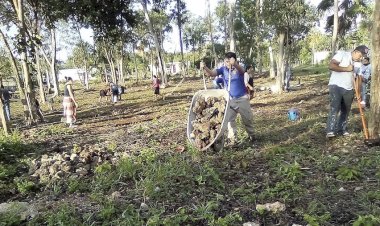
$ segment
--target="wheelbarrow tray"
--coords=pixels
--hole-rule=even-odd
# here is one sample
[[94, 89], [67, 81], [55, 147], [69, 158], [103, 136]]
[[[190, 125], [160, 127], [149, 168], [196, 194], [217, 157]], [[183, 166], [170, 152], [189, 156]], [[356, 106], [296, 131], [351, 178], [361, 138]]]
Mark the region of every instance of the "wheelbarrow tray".
[[227, 127], [229, 116], [229, 112], [230, 100], [228, 91], [224, 89], [212, 89], [210, 90], [201, 90], [195, 93], [192, 99], [191, 105], [189, 109], [187, 127], [187, 136], [189, 141], [193, 146], [198, 148], [199, 149], [195, 143], [195, 139], [190, 137], [191, 132], [192, 133], [193, 129], [192, 120], [193, 122], [196, 118], [196, 114], [193, 112], [193, 108], [196, 102], [200, 97], [204, 97], [206, 99], [209, 97], [218, 97], [216, 98], [223, 97], [226, 101], [226, 103], [225, 110], [221, 127], [214, 139], [206, 146], [201, 149], [201, 151], [203, 151], [211, 147], [224, 133]]

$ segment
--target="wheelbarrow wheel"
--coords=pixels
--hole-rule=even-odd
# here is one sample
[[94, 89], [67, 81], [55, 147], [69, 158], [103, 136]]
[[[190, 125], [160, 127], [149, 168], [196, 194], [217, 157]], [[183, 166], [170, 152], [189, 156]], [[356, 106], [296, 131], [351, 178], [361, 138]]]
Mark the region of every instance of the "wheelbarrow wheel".
[[215, 141], [213, 145], [212, 144], [210, 148], [214, 151], [217, 152], [218, 152], [222, 151], [224, 147], [226, 139], [227, 134], [225, 133], [227, 132], [224, 132], [219, 139]]

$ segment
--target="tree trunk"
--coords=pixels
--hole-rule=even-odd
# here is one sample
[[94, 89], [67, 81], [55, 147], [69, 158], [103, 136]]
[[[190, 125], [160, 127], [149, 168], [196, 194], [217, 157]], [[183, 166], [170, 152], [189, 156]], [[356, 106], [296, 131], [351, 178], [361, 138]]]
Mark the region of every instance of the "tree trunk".
[[160, 43], [158, 39], [157, 35], [154, 31], [153, 26], [150, 19], [148, 12], [147, 5], [147, 0], [141, 0], [141, 2], [143, 9], [145, 18], [150, 32], [153, 37], [155, 45], [156, 48], [155, 48], [161, 72], [161, 79], [163, 84], [166, 85], [167, 83], [167, 77], [165, 71], [165, 64], [162, 57], [162, 53]]
[[135, 46], [134, 44], [132, 45], [133, 51], [134, 65], [135, 70], [136, 82], [137, 84], [138, 82], [138, 71], [137, 66], [136, 55], [135, 50]]
[[337, 46], [338, 32], [338, 25], [339, 27], [338, 20], [338, 14], [339, 8], [338, 6], [339, 0], [334, 0], [334, 20], [332, 40], [332, 45], [331, 47], [332, 55], [334, 55], [336, 51]]
[[372, 68], [371, 89], [370, 110], [368, 126], [369, 138], [372, 139], [380, 139], [380, 0], [376, 0], [375, 2], [374, 19], [372, 31], [372, 57], [371, 62]]
[[261, 33], [260, 10], [260, 0], [256, 0], [256, 4], [255, 13], [257, 30], [256, 39], [256, 51], [258, 60], [257, 63], [257, 70], [260, 75], [262, 71], [262, 62], [261, 38]]
[[181, 73], [184, 73], [185, 76], [185, 74], [183, 68], [184, 70], [184, 63], [185, 65], [184, 58], [183, 47], [182, 32], [182, 28], [181, 13], [183, 12], [180, 12], [180, 0], [177, 0], [177, 18], [179, 33], [179, 39], [181, 55]]
[[270, 78], [272, 78], [272, 79], [276, 77], [275, 70], [275, 61], [274, 59], [272, 46], [270, 44], [269, 49], [270, 65]]
[[[227, 29], [228, 28], [227, 17], [228, 19], [227, 15], [226, 18], [225, 16], [223, 20], [224, 26], [224, 40], [225, 52], [228, 52], [228, 39], [229, 37]], [[226, 10], [228, 6], [227, 5], [227, 0], [224, 0], [224, 7]]]
[[84, 70], [84, 80], [85, 90], [89, 90], [89, 75], [88, 70], [87, 63], [85, 63]]
[[210, 0], [207, 0], [208, 16], [209, 29], [210, 39], [212, 47], [212, 54], [214, 58], [214, 65], [216, 68], [217, 62], [217, 58], [215, 48], [213, 33], [212, 20], [211, 9], [210, 4]]
[[27, 46], [26, 37], [26, 31], [24, 19], [23, 4], [23, 0], [13, 0], [13, 1], [17, 15], [18, 21], [19, 33], [19, 37], [20, 43], [18, 47], [20, 50], [20, 58], [22, 71], [24, 79], [25, 97], [25, 103], [27, 104], [29, 113], [26, 118], [29, 123], [33, 123], [35, 120], [36, 112], [34, 107], [35, 100], [35, 96], [32, 83], [31, 76], [29, 72], [29, 67], [27, 61], [27, 51], [26, 44]]
[[274, 93], [282, 93], [284, 81], [284, 70], [285, 72], [284, 63], [284, 49], [285, 33], [283, 32], [281, 32], [278, 37], [278, 43], [279, 47], [278, 58], [277, 70], [276, 87], [276, 91], [278, 91]]
[[236, 0], [230, 0], [229, 7], [229, 23], [230, 21], [229, 27], [230, 45], [230, 50], [231, 52], [235, 52], [236, 50], [235, 40], [234, 33], [234, 26], [235, 8]]
[[125, 81], [124, 77], [123, 62], [123, 57], [124, 59], [123, 54], [120, 60], [119, 58], [119, 64], [118, 62], [119, 67], [118, 65], [119, 71], [119, 81], [122, 82], [120, 83], [124, 85]]
[[37, 49], [36, 54], [36, 63], [37, 79], [39, 86], [40, 103], [45, 104], [45, 94], [43, 82], [41, 70], [40, 56]]
[[6, 119], [6, 115], [4, 107], [4, 104], [2, 98], [0, 98], [0, 116], [3, 129], [5, 135], [8, 135], [10, 132], [10, 128], [8, 120]]
[[50, 63], [51, 70], [51, 74], [53, 79], [54, 85], [54, 97], [60, 96], [59, 95], [59, 83], [56, 71], [56, 40], [55, 29], [51, 29], [51, 39], [52, 43], [51, 50], [51, 65]]

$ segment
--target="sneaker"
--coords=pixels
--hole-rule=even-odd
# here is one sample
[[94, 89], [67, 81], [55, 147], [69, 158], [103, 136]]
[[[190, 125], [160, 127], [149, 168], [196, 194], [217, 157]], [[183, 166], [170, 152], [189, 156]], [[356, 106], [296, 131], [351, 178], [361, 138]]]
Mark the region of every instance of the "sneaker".
[[344, 131], [342, 135], [345, 136], [350, 136], [350, 133], [346, 131], [345, 132]]
[[330, 132], [326, 134], [326, 138], [330, 138], [335, 137], [335, 136], [334, 132]]

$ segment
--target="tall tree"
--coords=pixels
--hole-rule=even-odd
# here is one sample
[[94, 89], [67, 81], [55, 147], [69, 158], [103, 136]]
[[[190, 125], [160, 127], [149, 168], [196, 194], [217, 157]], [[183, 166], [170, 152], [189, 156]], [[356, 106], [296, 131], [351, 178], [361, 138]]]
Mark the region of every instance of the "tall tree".
[[263, 14], [266, 24], [273, 27], [275, 32], [271, 35], [277, 38], [277, 68], [276, 91], [281, 93], [283, 88], [284, 80], [285, 63], [287, 60], [289, 48], [285, 49], [285, 47], [290, 45], [300, 39], [303, 39], [311, 27], [315, 20], [314, 13], [310, 6], [304, 2], [304, 0], [275, 0], [271, 1], [263, 1]]
[[148, 3], [147, 0], [141, 0], [141, 4], [143, 8], [145, 19], [148, 25], [148, 26], [150, 33], [153, 37], [154, 42], [155, 44], [155, 48], [157, 56], [157, 61], [158, 59], [159, 66], [161, 73], [161, 78], [163, 83], [166, 84], [167, 84], [167, 79], [165, 71], [165, 64], [163, 60], [162, 54], [161, 47], [159, 40], [156, 33], [153, 28], [153, 25], [150, 18], [147, 6]]
[[229, 23], [229, 32], [230, 42], [230, 46], [229, 50], [233, 52], [237, 51], [236, 50], [235, 35], [235, 25], [234, 20], [235, 22], [235, 16], [236, 0], [229, 0], [229, 19], [228, 17]]
[[208, 24], [210, 39], [212, 50], [212, 55], [214, 59], [214, 66], [216, 66], [217, 62], [217, 60], [215, 48], [214, 38], [213, 33], [212, 16], [210, 4], [210, 0], [207, 0], [207, 14]]
[[369, 122], [368, 128], [369, 132], [369, 139], [380, 139], [380, 0], [375, 0], [375, 7], [373, 19], [372, 40], [372, 47], [371, 54], [372, 52], [371, 62], [372, 68], [371, 91], [371, 96], [370, 105], [371, 103]]
[[334, 51], [335, 49], [339, 49], [340, 45], [339, 44], [339, 37], [342, 37], [344, 35], [354, 27], [356, 26], [356, 19], [364, 14], [365, 14], [367, 6], [367, 0], [345, 0], [340, 2], [340, 5], [338, 0], [322, 0], [318, 6], [318, 10], [321, 12], [328, 12], [333, 11], [333, 13], [327, 17], [326, 26], [326, 31], [330, 31], [330, 33], [332, 29], [333, 34], [331, 47], [331, 51], [335, 52]]

